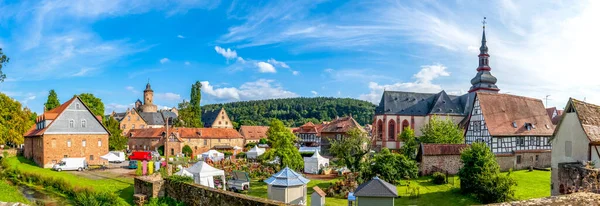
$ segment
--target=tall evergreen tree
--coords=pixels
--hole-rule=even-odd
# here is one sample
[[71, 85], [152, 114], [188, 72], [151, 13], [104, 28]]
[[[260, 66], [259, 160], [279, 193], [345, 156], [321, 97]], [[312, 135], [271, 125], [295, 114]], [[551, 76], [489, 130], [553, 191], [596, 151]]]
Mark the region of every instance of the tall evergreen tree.
[[201, 84], [198, 80], [196, 83], [192, 85], [190, 96], [190, 101], [188, 110], [190, 113], [190, 117], [188, 126], [191, 127], [203, 127], [203, 123], [201, 121], [201, 117], [202, 113], [200, 104], [201, 102], [201, 89], [202, 85]]
[[60, 106], [60, 102], [58, 98], [57, 93], [53, 89], [49, 91], [49, 96], [48, 94], [47, 102], [44, 104], [46, 111], [53, 109], [59, 106]]
[[8, 63], [10, 59], [3, 53], [2, 48], [0, 48], [0, 83], [3, 82], [6, 77], [6, 76], [2, 71], [3, 66], [5, 66], [7, 62]]

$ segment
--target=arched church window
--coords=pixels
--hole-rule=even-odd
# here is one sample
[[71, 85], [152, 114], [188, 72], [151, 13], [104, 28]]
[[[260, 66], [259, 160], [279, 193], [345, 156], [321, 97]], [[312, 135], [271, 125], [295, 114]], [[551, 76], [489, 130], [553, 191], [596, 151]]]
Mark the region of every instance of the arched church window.
[[388, 139], [390, 140], [394, 140], [395, 138], [395, 122], [394, 120], [390, 120], [388, 127]]

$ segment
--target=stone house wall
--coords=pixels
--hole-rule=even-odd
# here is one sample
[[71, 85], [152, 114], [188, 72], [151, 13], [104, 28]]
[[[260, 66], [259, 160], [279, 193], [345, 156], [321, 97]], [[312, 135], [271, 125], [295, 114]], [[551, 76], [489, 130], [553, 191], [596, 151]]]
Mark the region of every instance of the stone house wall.
[[135, 129], [146, 128], [147, 126], [146, 122], [142, 119], [140, 115], [133, 109], [126, 111], [126, 114], [120, 123], [120, 127], [123, 132], [123, 135], [127, 134], [129, 131], [135, 127]]
[[457, 174], [462, 165], [460, 159], [460, 155], [436, 155], [434, 156], [423, 156], [419, 168], [421, 175], [429, 175], [437, 171], [443, 172], [447, 171], [451, 175]]
[[[99, 157], [108, 153], [108, 134], [47, 134], [42, 137], [29, 137], [25, 138], [24, 156], [33, 159], [36, 164], [45, 168], [51, 168], [55, 163], [59, 162], [62, 158], [69, 157], [84, 157], [89, 165], [100, 165], [107, 162]], [[70, 146], [67, 144], [70, 139]], [[85, 139], [85, 147], [83, 144]]]
[[[518, 152], [514, 154], [500, 154], [496, 155], [496, 159], [500, 167], [500, 171], [507, 171], [511, 169], [516, 170], [520, 170], [527, 169], [531, 166], [539, 168], [546, 168], [551, 166], [551, 152], [547, 151], [542, 152]], [[520, 155], [521, 162], [517, 164], [517, 161]]]

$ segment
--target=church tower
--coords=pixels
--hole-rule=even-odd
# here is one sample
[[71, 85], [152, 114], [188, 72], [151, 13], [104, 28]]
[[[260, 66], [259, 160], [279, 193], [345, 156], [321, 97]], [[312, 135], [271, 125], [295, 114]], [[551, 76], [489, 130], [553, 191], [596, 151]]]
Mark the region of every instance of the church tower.
[[496, 85], [497, 79], [491, 73], [491, 68], [489, 65], [489, 59], [490, 55], [488, 53], [488, 48], [486, 42], [485, 27], [486, 21], [484, 16], [483, 25], [483, 32], [480, 50], [480, 54], [478, 55], [479, 59], [479, 65], [477, 69], [477, 73], [475, 77], [471, 80], [472, 87], [470, 88], [469, 93], [476, 92], [486, 92], [497, 93], [500, 89]]
[[146, 88], [144, 91], [144, 103], [141, 108], [142, 108], [142, 112], [157, 112], [157, 106], [153, 104], [153, 91], [149, 83], [147, 83]]

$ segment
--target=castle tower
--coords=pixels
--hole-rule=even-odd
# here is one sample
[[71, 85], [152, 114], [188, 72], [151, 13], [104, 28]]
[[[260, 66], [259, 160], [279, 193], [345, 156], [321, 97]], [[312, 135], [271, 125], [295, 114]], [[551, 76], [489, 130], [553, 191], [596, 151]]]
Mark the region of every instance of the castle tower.
[[488, 92], [497, 93], [500, 89], [496, 85], [497, 79], [491, 73], [491, 68], [489, 65], [489, 59], [490, 55], [488, 53], [488, 48], [486, 42], [485, 27], [486, 21], [484, 16], [483, 27], [483, 32], [480, 50], [480, 54], [478, 55], [479, 59], [479, 65], [477, 69], [477, 73], [475, 77], [471, 80], [472, 87], [470, 88], [469, 93], [476, 92]]
[[157, 106], [153, 104], [153, 91], [149, 83], [147, 83], [146, 88], [144, 91], [144, 103], [141, 108], [142, 108], [142, 112], [157, 112]]

